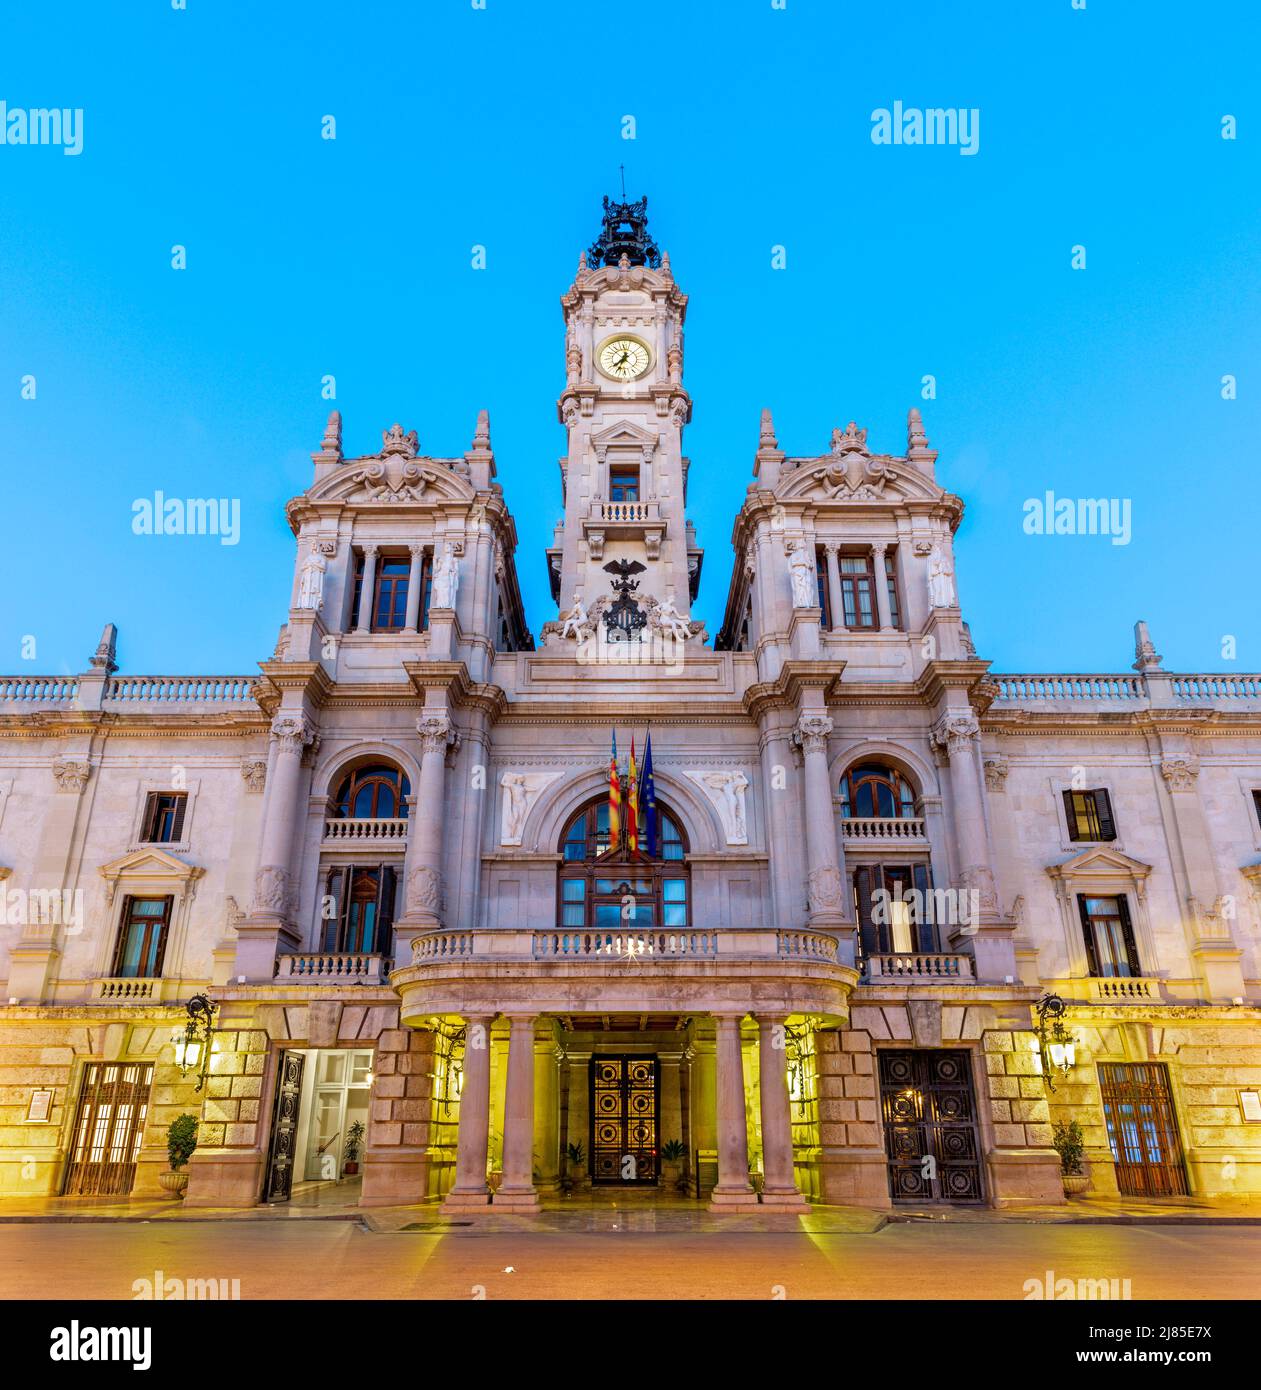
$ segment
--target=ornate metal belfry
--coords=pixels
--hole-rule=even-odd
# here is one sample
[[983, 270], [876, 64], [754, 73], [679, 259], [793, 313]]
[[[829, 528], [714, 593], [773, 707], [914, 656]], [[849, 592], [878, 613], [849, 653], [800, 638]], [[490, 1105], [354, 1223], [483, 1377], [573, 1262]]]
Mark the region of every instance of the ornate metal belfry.
[[647, 626], [648, 616], [634, 597], [640, 583], [630, 576], [646, 571], [646, 566], [639, 561], [617, 560], [604, 565], [604, 571], [614, 575], [612, 587], [616, 596], [615, 602], [605, 611], [603, 617], [609, 642], [641, 641], [642, 630]]
[[637, 201], [614, 202], [606, 195], [603, 199], [603, 224], [601, 233], [587, 253], [592, 270], [603, 266], [618, 266], [625, 255], [630, 265], [646, 265], [651, 268], [658, 268], [661, 263], [661, 253], [647, 230], [647, 196]]

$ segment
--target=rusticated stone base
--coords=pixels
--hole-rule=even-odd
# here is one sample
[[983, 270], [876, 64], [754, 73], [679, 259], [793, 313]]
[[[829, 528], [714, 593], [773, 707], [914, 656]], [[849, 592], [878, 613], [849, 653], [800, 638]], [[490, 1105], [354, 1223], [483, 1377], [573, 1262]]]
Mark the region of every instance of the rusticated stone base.
[[1036, 1150], [992, 1150], [987, 1156], [990, 1201], [994, 1206], [1002, 1208], [1029, 1205], [1063, 1204], [1065, 1200], [1058, 1156], [1054, 1151]]
[[257, 1205], [262, 1184], [264, 1156], [260, 1150], [197, 1150], [189, 1164], [189, 1182], [183, 1201], [187, 1207], [247, 1207]]

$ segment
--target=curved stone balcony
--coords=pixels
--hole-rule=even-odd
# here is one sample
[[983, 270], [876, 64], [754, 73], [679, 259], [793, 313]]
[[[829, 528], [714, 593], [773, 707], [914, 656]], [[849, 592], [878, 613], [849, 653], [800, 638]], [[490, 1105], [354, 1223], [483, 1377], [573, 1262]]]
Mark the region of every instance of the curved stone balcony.
[[402, 999], [402, 1022], [421, 1027], [432, 1017], [477, 1015], [525, 1008], [534, 1013], [610, 1012], [739, 1013], [760, 1011], [812, 1017], [833, 1025], [844, 1021], [858, 972], [839, 959], [838, 941], [830, 934], [800, 930], [631, 930], [608, 931], [521, 930], [432, 931], [413, 939], [411, 965], [393, 972], [391, 983]]
[[348, 847], [373, 847], [383, 844], [406, 844], [409, 821], [405, 818], [339, 818], [325, 821], [324, 845], [333, 844]]

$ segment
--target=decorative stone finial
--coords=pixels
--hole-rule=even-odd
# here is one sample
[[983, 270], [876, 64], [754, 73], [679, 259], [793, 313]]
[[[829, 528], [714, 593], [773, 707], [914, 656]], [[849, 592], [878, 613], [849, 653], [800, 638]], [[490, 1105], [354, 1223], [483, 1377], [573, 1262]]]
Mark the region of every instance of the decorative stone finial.
[[867, 430], [858, 428], [852, 420], [844, 430], [836, 429], [832, 432], [831, 452], [837, 454], [855, 451], [866, 452]]
[[1140, 620], [1134, 626], [1135, 642], [1135, 660], [1132, 668], [1143, 673], [1161, 669], [1162, 658], [1156, 651], [1150, 637], [1147, 622]]
[[104, 628], [96, 652], [90, 660], [91, 669], [103, 671], [107, 675], [113, 674], [117, 669], [116, 656], [117, 626], [108, 622]]
[[323, 452], [334, 454], [340, 457], [342, 453], [342, 417], [339, 411], [333, 409], [328, 418], [321, 447]]
[[476, 428], [472, 446], [472, 450], [483, 451], [490, 451], [491, 445], [488, 409], [481, 409], [478, 414]]
[[396, 423], [383, 433], [382, 456], [395, 455], [411, 458], [417, 455], [419, 446], [417, 433], [414, 429], [405, 434], [400, 424]]
[[927, 449], [929, 441], [924, 429], [920, 410], [913, 406], [908, 413], [907, 431], [908, 441], [908, 455], [920, 450]]
[[778, 444], [773, 425], [772, 412], [768, 407], [761, 411], [759, 449], [778, 449]]
[[662, 276], [668, 280], [673, 279], [669, 253], [665, 251], [662, 255], [661, 268]]

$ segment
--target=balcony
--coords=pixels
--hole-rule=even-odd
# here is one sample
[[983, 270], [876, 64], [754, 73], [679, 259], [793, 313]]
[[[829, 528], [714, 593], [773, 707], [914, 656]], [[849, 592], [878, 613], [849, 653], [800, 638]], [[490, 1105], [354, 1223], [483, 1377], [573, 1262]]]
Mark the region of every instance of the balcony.
[[883, 953], [870, 956], [866, 959], [865, 981], [871, 983], [953, 983], [970, 982], [974, 979], [971, 957], [965, 954], [947, 953]]
[[383, 955], [337, 952], [282, 954], [276, 958], [276, 980], [282, 983], [344, 985], [381, 985], [387, 983], [389, 964]]
[[528, 1008], [533, 1012], [745, 1012], [752, 997], [764, 1011], [842, 1020], [846, 1015], [848, 994], [857, 981], [857, 971], [845, 962], [836, 936], [802, 930], [719, 929], [536, 930], [529, 928], [429, 932], [412, 940], [412, 965], [395, 972], [391, 982], [403, 1000], [403, 1020]]
[[649, 559], [658, 559], [667, 524], [661, 517], [660, 504], [656, 498], [633, 501], [613, 501], [597, 499], [592, 502], [588, 516], [583, 519], [583, 532], [593, 559], [601, 560], [605, 541], [612, 539], [644, 541]]
[[1161, 1004], [1166, 1001], [1162, 981], [1149, 977], [1086, 977], [1048, 982], [1048, 988], [1070, 1002], [1083, 1002], [1100, 1005], [1134, 1004], [1143, 1005]]
[[324, 844], [352, 848], [358, 847], [373, 848], [383, 845], [405, 845], [409, 822], [407, 818], [340, 818], [328, 820], [325, 825]]
[[158, 977], [104, 977], [92, 981], [90, 995], [92, 1002], [147, 1004], [162, 1003], [162, 979]]
[[859, 848], [868, 845], [878, 847], [888, 844], [911, 847], [928, 847], [924, 818], [850, 818], [842, 817], [840, 822], [846, 844]]

